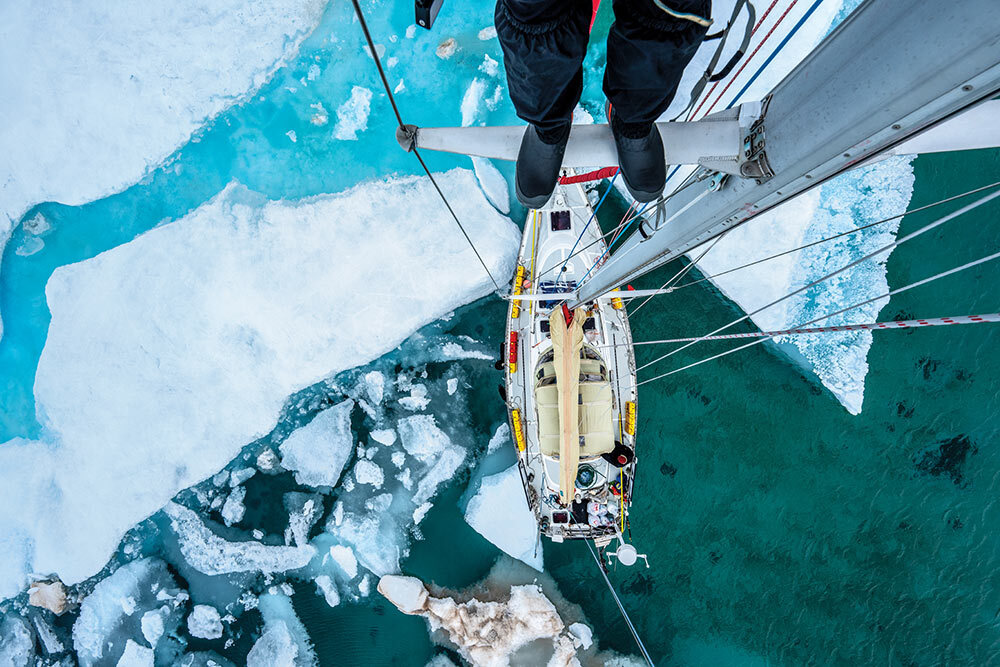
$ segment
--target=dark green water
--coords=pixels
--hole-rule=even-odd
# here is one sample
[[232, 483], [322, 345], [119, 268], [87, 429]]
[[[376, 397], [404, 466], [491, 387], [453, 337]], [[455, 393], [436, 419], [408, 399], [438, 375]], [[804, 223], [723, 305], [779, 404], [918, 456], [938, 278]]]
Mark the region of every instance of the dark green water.
[[[999, 424], [998, 334], [987, 325], [875, 333], [862, 414], [852, 417], [817, 381], [768, 343], [642, 387], [639, 401], [640, 465], [632, 516], [632, 538], [652, 568], [619, 569], [611, 575], [655, 661], [682, 664], [991, 664], [1000, 661], [1000, 593], [993, 582], [1000, 555], [1000, 509], [995, 502], [1000, 464], [994, 445]], [[326, 664], [422, 664], [434, 651], [416, 622], [378, 601], [331, 610], [304, 594], [294, 600]], [[465, 524], [457, 504], [461, 489], [452, 486], [426, 520], [426, 539], [416, 543], [403, 571], [449, 587], [467, 586], [483, 576], [499, 553]], [[984, 207], [894, 251], [888, 265], [890, 286], [900, 286], [1000, 248], [999, 205]], [[568, 599], [582, 606], [604, 647], [635, 654], [634, 644], [582, 544], [545, 544], [546, 567]], [[1000, 265], [989, 264], [894, 297], [880, 319], [996, 312]], [[706, 282], [654, 300], [632, 320], [636, 340], [699, 334], [732, 320], [740, 310]], [[921, 157], [915, 161], [916, 185], [910, 208], [993, 181], [1000, 177], [1000, 150]], [[483, 301], [475, 312], [492, 327], [472, 334], [492, 345], [499, 343], [498, 303]], [[501, 420], [504, 408], [490, 388], [473, 406], [482, 424]], [[705, 343], [670, 360], [678, 366], [726, 348], [727, 343]], [[949, 209], [944, 207], [904, 218], [900, 234], [913, 230]], [[636, 287], [658, 286], [679, 267], [670, 265], [636, 283]], [[607, 204], [602, 223], [613, 226], [622, 212]], [[647, 346], [637, 351], [640, 366], [657, 352]], [[467, 316], [452, 332], [465, 333], [475, 322]], [[387, 638], [402, 632], [407, 649]]]

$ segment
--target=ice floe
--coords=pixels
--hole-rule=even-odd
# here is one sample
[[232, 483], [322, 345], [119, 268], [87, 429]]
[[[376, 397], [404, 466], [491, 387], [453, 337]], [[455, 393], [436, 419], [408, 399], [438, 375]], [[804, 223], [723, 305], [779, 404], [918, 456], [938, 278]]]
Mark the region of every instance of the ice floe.
[[[108, 577], [98, 582], [91, 593], [82, 602], [79, 616], [73, 626], [73, 646], [80, 664], [84, 666], [114, 664], [129, 650], [127, 645], [134, 640], [150, 641], [149, 636], [159, 637], [173, 632], [180, 625], [188, 596], [177, 584], [163, 562], [156, 559], [148, 558], [125, 564]], [[166, 642], [157, 642], [157, 650], [167, 655], [172, 650], [180, 653], [180, 646], [169, 647]], [[147, 613], [160, 609], [158, 623], [151, 623]], [[153, 649], [146, 648], [150, 655], [150, 665]]]
[[442, 630], [465, 658], [475, 665], [506, 666], [511, 656], [537, 640], [549, 639], [550, 643], [532, 646], [532, 659], [525, 655], [519, 656], [527, 664], [544, 664], [555, 667], [578, 664], [573, 636], [568, 632], [556, 608], [537, 585], [511, 586], [508, 600], [482, 601], [474, 598], [461, 603], [450, 597], [435, 597], [430, 595], [421, 581], [413, 577], [387, 575], [380, 578], [378, 591], [404, 613], [421, 615], [427, 618], [433, 631]]
[[279, 592], [270, 592], [259, 597], [258, 606], [264, 620], [264, 631], [247, 656], [247, 667], [311, 667], [316, 664], [316, 657], [305, 629], [296, 615], [289, 597]]
[[185, 142], [207, 120], [262, 86], [276, 69], [296, 53], [301, 42], [318, 23], [327, 2], [312, 0], [288, 5], [270, 0], [179, 0], [166, 5], [120, 1], [72, 4], [46, 0], [32, 3], [7, 2], [0, 4], [0, 24], [6, 27], [0, 43], [0, 62], [5, 63], [0, 79], [5, 94], [0, 97], [0, 152], [6, 157], [0, 164], [0, 241], [7, 222], [18, 220], [30, 206], [47, 200], [76, 205], [105, 196], [136, 181]]
[[178, 538], [179, 546], [187, 564], [202, 573], [212, 575], [240, 572], [254, 572], [273, 573], [299, 569], [308, 564], [317, 551], [310, 545], [294, 546], [272, 546], [253, 541], [231, 542], [215, 534], [194, 511], [172, 502], [163, 509], [171, 521], [171, 525]]
[[353, 449], [354, 439], [351, 430], [350, 415], [354, 405], [354, 400], [346, 400], [318, 414], [308, 425], [293, 432], [279, 447], [282, 454], [281, 464], [285, 469], [293, 471], [297, 482], [309, 486], [335, 486]]
[[334, 138], [342, 140], [357, 140], [359, 132], [366, 130], [370, 109], [372, 94], [369, 89], [354, 85], [350, 98], [337, 108], [338, 121], [334, 129]]
[[215, 607], [208, 605], [195, 605], [189, 615], [187, 620], [187, 624], [189, 632], [193, 637], [204, 639], [217, 639], [222, 637], [223, 631], [222, 621], [219, 612]]
[[465, 514], [466, 521], [478, 532], [504, 552], [539, 571], [543, 570], [543, 557], [535, 515], [528, 506], [517, 464], [501, 472], [483, 478], [478, 492], [470, 501]]
[[[186, 217], [93, 258], [55, 271], [46, 289], [52, 319], [36, 375], [36, 401], [52, 444], [16, 440], [0, 445], [0, 468], [9, 472], [0, 493], [0, 597], [11, 596], [24, 586], [27, 571], [57, 572], [70, 585], [99, 571], [126, 530], [167, 503], [175, 493], [221, 470], [248, 442], [271, 431], [287, 396], [330, 375], [368, 362], [395, 347], [414, 331], [461, 305], [491, 292], [494, 286], [450, 217], [425, 215], [440, 208], [438, 196], [426, 178], [408, 177], [367, 183], [343, 193], [294, 202], [270, 201], [234, 185]], [[486, 202], [469, 170], [452, 170], [437, 177], [494, 276], [509, 275], [519, 239], [518, 229]], [[343, 312], [357, 311], [359, 295], [364, 295], [364, 312], [344, 319]], [[416, 277], [433, 273], [433, 289]]]

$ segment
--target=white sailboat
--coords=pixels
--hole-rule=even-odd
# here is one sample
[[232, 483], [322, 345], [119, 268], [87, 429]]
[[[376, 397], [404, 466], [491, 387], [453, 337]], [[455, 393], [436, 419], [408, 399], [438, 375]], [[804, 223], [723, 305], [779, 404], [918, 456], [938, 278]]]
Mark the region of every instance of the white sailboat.
[[621, 297], [601, 296], [570, 311], [558, 295], [574, 289], [608, 252], [587, 193], [580, 184], [560, 184], [545, 207], [529, 212], [520, 249], [506, 325], [506, 393], [510, 424], [518, 452], [519, 465], [529, 504], [542, 534], [556, 541], [585, 537], [604, 547], [625, 530], [635, 470], [637, 388], [636, 369], [628, 317]]
[[[847, 170], [896, 154], [1000, 146], [1000, 101], [991, 100], [1000, 90], [1000, 16], [987, 0], [967, 0], [949, 12], [926, 2], [863, 2], [762, 100], [745, 102], [740, 97], [760, 71], [738, 69], [734, 75], [741, 90], [723, 99], [729, 107], [691, 121], [658, 123], [671, 173], [667, 196], [657, 203], [655, 219], [639, 225], [608, 258], [597, 225], [586, 225], [592, 210], [580, 185], [560, 185], [544, 208], [529, 213], [511, 291], [507, 330], [507, 403], [528, 501], [538, 520], [540, 533], [557, 541], [586, 537], [603, 548], [619, 536], [618, 561], [633, 564], [638, 554], [624, 539], [636, 465], [637, 380], [627, 313], [620, 299], [661, 292], [615, 292], [621, 286]], [[420, 128], [402, 125], [397, 135], [406, 150], [426, 149], [508, 160], [516, 159], [521, 127]], [[607, 125], [573, 126], [563, 165], [564, 170], [615, 164], [613, 140]], [[760, 68], [766, 67], [818, 4], [816, 0], [794, 25], [778, 26], [787, 10], [767, 32], [761, 30], [754, 52], [773, 33], [778, 45]], [[574, 243], [588, 250], [570, 255]], [[614, 451], [628, 460], [619, 468]], [[717, 332], [688, 341], [686, 348]]]

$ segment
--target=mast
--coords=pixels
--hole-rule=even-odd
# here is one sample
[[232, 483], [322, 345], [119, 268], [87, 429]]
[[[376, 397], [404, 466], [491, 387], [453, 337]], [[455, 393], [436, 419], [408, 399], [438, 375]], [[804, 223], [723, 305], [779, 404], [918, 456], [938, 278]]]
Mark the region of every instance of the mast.
[[1000, 15], [993, 0], [965, 0], [945, 5], [923, 0], [868, 0], [853, 13], [784, 79], [764, 101], [760, 115], [744, 138], [743, 177], [704, 179], [679, 192], [665, 203], [660, 229], [633, 233], [613, 256], [568, 300], [571, 309], [682, 255], [698, 245], [851, 168], [1000, 92]]

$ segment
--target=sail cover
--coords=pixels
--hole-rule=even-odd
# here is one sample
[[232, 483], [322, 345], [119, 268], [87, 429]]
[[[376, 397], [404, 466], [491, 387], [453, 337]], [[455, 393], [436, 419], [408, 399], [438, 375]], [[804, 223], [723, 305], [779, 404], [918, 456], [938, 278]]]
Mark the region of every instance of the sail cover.
[[571, 324], [567, 324], [565, 316], [566, 310], [554, 312], [550, 319], [554, 355], [553, 360], [558, 391], [558, 412], [560, 428], [559, 467], [560, 471], [560, 500], [566, 506], [573, 500], [580, 453], [579, 420], [579, 381], [584, 322], [586, 315], [584, 308], [578, 308], [573, 312]]

